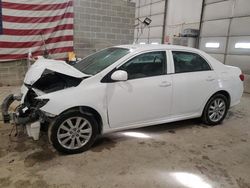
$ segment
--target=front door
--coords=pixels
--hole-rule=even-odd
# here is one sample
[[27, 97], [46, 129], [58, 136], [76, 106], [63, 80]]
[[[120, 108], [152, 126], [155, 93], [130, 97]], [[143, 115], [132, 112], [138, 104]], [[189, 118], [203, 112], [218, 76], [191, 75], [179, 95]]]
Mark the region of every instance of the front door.
[[149, 52], [137, 56], [128, 61], [118, 68], [118, 70], [125, 70], [128, 74], [128, 80], [119, 82], [108, 83], [107, 96], [108, 110], [109, 122], [111, 127], [121, 127], [138, 124], [141, 124], [167, 118], [170, 114], [171, 109], [172, 89], [172, 76], [166, 74], [167, 67], [166, 60], [166, 51], [157, 51], [155, 52]]

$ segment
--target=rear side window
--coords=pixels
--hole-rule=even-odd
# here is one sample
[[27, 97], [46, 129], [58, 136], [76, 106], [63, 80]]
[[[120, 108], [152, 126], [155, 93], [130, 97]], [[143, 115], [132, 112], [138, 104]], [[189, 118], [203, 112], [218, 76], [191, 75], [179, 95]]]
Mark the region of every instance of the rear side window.
[[175, 73], [177, 73], [194, 72], [199, 71], [206, 71], [211, 70], [211, 69], [208, 63], [199, 55], [194, 53], [188, 52], [172, 51], [173, 56], [175, 71]]

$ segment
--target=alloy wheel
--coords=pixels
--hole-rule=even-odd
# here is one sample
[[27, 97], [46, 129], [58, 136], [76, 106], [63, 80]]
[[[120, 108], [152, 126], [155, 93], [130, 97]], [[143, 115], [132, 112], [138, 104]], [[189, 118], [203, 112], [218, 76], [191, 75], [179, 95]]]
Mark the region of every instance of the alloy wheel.
[[220, 98], [217, 98], [213, 100], [210, 105], [208, 109], [208, 114], [209, 118], [211, 121], [216, 122], [220, 121], [223, 117], [226, 111], [226, 104], [224, 100]]
[[80, 148], [86, 144], [90, 139], [92, 135], [92, 127], [89, 121], [86, 119], [82, 117], [73, 117], [66, 119], [59, 127], [57, 133], [57, 137], [58, 141], [64, 148], [71, 149], [76, 149]]

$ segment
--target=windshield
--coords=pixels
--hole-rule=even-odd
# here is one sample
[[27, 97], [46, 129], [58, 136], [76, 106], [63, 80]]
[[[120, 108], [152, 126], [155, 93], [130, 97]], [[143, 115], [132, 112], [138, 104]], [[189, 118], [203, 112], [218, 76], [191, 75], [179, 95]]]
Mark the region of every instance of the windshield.
[[129, 53], [129, 49], [121, 48], [108, 48], [93, 54], [87, 57], [74, 65], [75, 68], [86, 74], [93, 75], [94, 75], [103, 70], [114, 63], [115, 62]]

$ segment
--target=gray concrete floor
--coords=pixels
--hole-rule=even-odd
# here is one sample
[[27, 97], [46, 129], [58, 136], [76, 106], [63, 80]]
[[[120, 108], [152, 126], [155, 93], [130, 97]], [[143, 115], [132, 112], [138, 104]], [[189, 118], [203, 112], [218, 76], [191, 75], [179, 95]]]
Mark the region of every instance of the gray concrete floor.
[[[49, 146], [45, 135], [38, 141], [33, 141], [21, 135], [17, 138], [13, 137], [9, 138], [10, 127], [0, 123], [0, 187], [92, 187], [105, 187], [109, 188], [114, 187], [155, 187], [184, 188], [250, 188], [250, 95], [245, 94], [242, 99], [241, 104], [230, 110], [228, 116], [222, 125], [212, 127], [208, 127], [200, 123], [196, 120], [191, 120], [161, 125], [138, 129], [106, 135], [98, 139], [95, 145], [91, 150], [81, 154], [66, 156], [58, 154], [54, 149]], [[1, 97], [16, 89], [17, 88], [0, 88]]]

